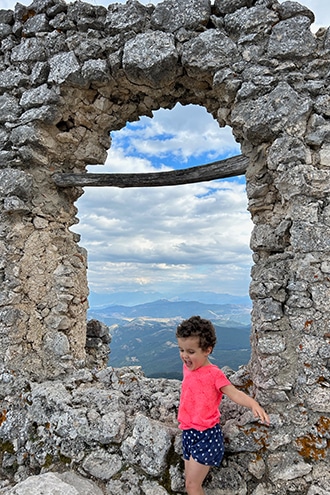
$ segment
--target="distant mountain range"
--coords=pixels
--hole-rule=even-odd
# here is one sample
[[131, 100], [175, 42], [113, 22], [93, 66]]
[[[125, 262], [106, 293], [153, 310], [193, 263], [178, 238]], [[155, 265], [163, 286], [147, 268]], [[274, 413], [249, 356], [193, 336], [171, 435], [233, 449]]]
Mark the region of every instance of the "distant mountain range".
[[197, 301], [170, 301], [165, 299], [129, 306], [115, 304], [91, 308], [88, 313], [88, 318], [100, 320], [108, 325], [112, 340], [110, 344], [111, 351], [109, 365], [116, 367], [131, 365], [140, 365], [147, 377], [153, 377], [182, 378], [182, 363], [180, 359], [175, 336], [176, 327], [182, 320], [194, 315], [199, 315], [212, 321], [215, 326], [217, 334], [217, 344], [211, 356], [212, 361], [220, 367], [227, 365], [235, 370], [241, 365], [247, 363], [250, 357], [250, 319], [251, 303], [247, 304], [207, 304]]
[[181, 293], [178, 295], [156, 292], [149, 292], [137, 291], [131, 292], [127, 291], [112, 293], [99, 293], [91, 292], [89, 296], [89, 303], [91, 308], [95, 308], [107, 306], [118, 305], [133, 306], [163, 299], [174, 302], [177, 301], [196, 301], [207, 304], [234, 304], [251, 306], [251, 301], [248, 295], [238, 296], [227, 294], [217, 293], [209, 291], [196, 291]]

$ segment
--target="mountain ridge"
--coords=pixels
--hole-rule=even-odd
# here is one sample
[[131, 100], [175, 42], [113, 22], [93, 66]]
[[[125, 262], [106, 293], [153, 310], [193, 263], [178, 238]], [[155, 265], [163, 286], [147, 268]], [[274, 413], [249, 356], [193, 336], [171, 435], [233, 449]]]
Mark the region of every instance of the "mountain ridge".
[[196, 301], [207, 304], [238, 304], [251, 305], [251, 301], [248, 295], [237, 296], [225, 293], [217, 293], [210, 291], [194, 291], [177, 294], [172, 294], [156, 292], [132, 291], [125, 291], [113, 293], [98, 293], [91, 291], [89, 295], [89, 303], [91, 308], [98, 308], [106, 306], [117, 305], [133, 306], [138, 304], [151, 303], [157, 300], [164, 299], [174, 302], [183, 301]]
[[193, 315], [199, 315], [203, 318], [214, 320], [225, 320], [223, 321], [233, 320], [239, 323], [249, 324], [251, 307], [241, 304], [207, 304], [196, 301], [169, 301], [166, 299], [160, 299], [152, 302], [140, 304], [134, 306], [118, 305], [108, 305], [97, 308], [90, 308], [87, 316], [99, 319], [103, 317], [108, 320], [112, 318], [116, 319], [144, 317], [163, 318], [171, 318], [180, 317], [184, 319], [188, 318]]
[[90, 308], [89, 313], [89, 318], [97, 319], [108, 325], [111, 336], [109, 366], [118, 367], [133, 365], [140, 365], [147, 377], [182, 378], [182, 363], [180, 359], [175, 336], [176, 327], [182, 320], [198, 314], [203, 318], [211, 320], [215, 327], [218, 341], [210, 359], [220, 367], [227, 366], [237, 370], [240, 365], [248, 363], [250, 355], [250, 305], [222, 304], [205, 304], [198, 301], [169, 301], [164, 298], [154, 301], [133, 306], [111, 305], [100, 308]]

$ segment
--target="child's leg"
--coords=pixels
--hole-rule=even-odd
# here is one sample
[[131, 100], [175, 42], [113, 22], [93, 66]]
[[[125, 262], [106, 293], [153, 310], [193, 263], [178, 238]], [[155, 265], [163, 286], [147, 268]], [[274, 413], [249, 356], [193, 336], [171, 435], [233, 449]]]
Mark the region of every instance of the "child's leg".
[[206, 495], [202, 487], [203, 482], [211, 467], [199, 463], [190, 456], [190, 460], [185, 460], [185, 482], [186, 488], [188, 495]]

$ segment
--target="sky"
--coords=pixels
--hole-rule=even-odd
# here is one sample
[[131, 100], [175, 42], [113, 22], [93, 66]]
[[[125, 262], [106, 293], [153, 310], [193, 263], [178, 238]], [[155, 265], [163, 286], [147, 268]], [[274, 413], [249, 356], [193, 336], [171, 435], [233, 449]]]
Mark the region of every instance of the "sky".
[[[176, 298], [186, 292], [205, 291], [243, 296], [248, 294], [252, 256], [249, 246], [252, 224], [247, 207], [244, 176], [231, 179], [168, 187], [119, 189], [86, 187], [83, 196], [77, 201], [79, 223], [71, 229], [81, 235], [80, 245], [88, 250], [88, 277], [89, 289], [94, 293], [107, 294], [142, 291], [151, 294], [156, 293], [168, 298]], [[220, 128], [217, 123], [204, 108], [191, 105], [184, 107], [178, 104], [171, 110], [161, 109], [153, 113], [153, 118], [142, 117], [139, 122], [128, 124], [122, 130], [111, 133], [112, 145], [105, 165], [88, 167], [90, 173], [134, 173], [176, 169], [199, 165], [238, 154], [240, 150], [232, 135], [230, 128]], [[320, 26], [330, 26], [329, 0], [305, 0], [300, 2], [314, 12], [317, 20], [311, 29], [315, 32]], [[114, 1], [91, 0], [91, 4], [107, 6], [111, 3], [126, 3], [120, 0]], [[14, 9], [15, 1], [1, 0], [1, 9]], [[22, 5], [30, 5], [32, 1], [20, 0]], [[144, 4], [161, 2], [140, 0]]]

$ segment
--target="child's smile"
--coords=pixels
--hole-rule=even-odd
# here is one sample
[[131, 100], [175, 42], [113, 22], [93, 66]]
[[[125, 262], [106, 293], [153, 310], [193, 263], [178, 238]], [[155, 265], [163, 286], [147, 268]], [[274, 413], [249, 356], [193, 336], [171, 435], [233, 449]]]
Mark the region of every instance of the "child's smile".
[[178, 338], [178, 344], [180, 352], [180, 356], [182, 360], [185, 364], [189, 370], [193, 371], [199, 368], [210, 364], [208, 357], [212, 350], [211, 346], [207, 350], [203, 350], [200, 346], [200, 342], [199, 337], [188, 337], [186, 338]]

